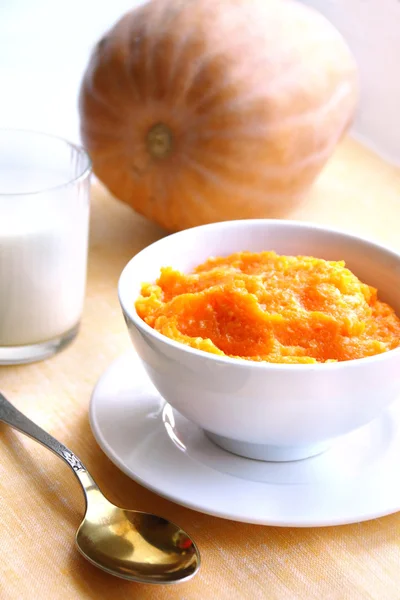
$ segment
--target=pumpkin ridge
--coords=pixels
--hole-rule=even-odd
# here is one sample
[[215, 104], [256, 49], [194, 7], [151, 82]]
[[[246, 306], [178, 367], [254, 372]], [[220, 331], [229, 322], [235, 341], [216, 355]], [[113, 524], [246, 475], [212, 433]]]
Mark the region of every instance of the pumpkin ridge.
[[[207, 94], [200, 98], [200, 102], [193, 104], [192, 110], [195, 112], [199, 111], [204, 105], [206, 103], [211, 101], [220, 95], [223, 91], [228, 89], [233, 86], [241, 84], [245, 78], [244, 73], [237, 72], [234, 77], [230, 73], [230, 80], [227, 75], [225, 80], [221, 80], [221, 85], [214, 88]], [[229, 99], [226, 105], [219, 105], [218, 108], [223, 109], [232, 102], [232, 107], [236, 107], [235, 102], [240, 101], [246, 101], [248, 100], [253, 101], [259, 98], [263, 99], [271, 87], [269, 82], [265, 81], [265, 88], [261, 87], [254, 90], [256, 95], [240, 96], [240, 98], [236, 97], [232, 99]], [[299, 65], [294, 65], [291, 69], [279, 75], [278, 80], [286, 81], [289, 77], [293, 79], [293, 72], [297, 72], [299, 68]]]
[[[326, 102], [316, 108], [314, 107], [307, 111], [288, 116], [281, 123], [275, 124], [268, 124], [266, 127], [269, 132], [280, 133], [282, 129], [293, 128], [304, 121], [308, 121], [312, 122], [319, 118], [321, 114], [324, 115], [335, 108], [344, 98], [350, 98], [351, 89], [348, 83], [344, 82]], [[229, 111], [231, 100], [230, 100], [218, 107], [218, 112], [210, 112], [209, 114], [200, 116], [193, 122], [193, 126], [200, 125], [210, 119], [210, 113], [214, 118], [221, 114], [227, 114]], [[233, 113], [238, 106], [234, 103], [235, 98], [232, 102]], [[254, 95], [253, 100], [263, 100], [262, 96], [258, 97]], [[265, 97], [269, 100], [268, 96]]]
[[[319, 160], [329, 156], [332, 150], [332, 146], [336, 146], [337, 140], [334, 141], [323, 149], [315, 152], [311, 155], [303, 158], [289, 165], [285, 164], [281, 165], [270, 165], [266, 163], [260, 171], [259, 175], [262, 177], [271, 177], [280, 179], [283, 176], [296, 174], [297, 172], [302, 170], [306, 167], [312, 165]], [[237, 161], [233, 161], [224, 156], [221, 155], [216, 152], [212, 153], [208, 152], [207, 157], [214, 165], [224, 167], [228, 170], [238, 170], [243, 166], [239, 159]], [[258, 173], [258, 171], [251, 171], [251, 164], [249, 168], [249, 173]]]
[[226, 194], [230, 191], [234, 193], [241, 191], [246, 195], [248, 199], [257, 199], [269, 197], [290, 198], [294, 195], [290, 192], [274, 191], [269, 194], [265, 191], [241, 184], [235, 183], [230, 183], [224, 176], [218, 175], [211, 170], [188, 158], [188, 156], [182, 156], [181, 160], [188, 166], [190, 167], [205, 179], [211, 181], [219, 187], [225, 188]]
[[97, 86], [93, 83], [87, 87], [89, 87], [88, 93], [89, 92], [91, 96], [91, 102], [98, 103], [101, 107], [102, 110], [106, 111], [107, 115], [111, 115], [112, 120], [120, 120], [121, 116], [119, 111], [110, 106], [109, 102], [107, 100], [104, 96], [103, 91], [102, 93], [100, 88], [100, 91]]

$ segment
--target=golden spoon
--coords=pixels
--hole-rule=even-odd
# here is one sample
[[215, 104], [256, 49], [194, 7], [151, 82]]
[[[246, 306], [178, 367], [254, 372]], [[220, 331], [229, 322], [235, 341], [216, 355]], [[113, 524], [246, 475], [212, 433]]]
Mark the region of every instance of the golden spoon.
[[20, 412], [0, 393], [0, 420], [37, 441], [62, 458], [71, 468], [82, 486], [86, 501], [85, 516], [76, 534], [76, 545], [85, 558], [96, 566], [113, 575], [137, 582], [163, 584], [181, 582], [190, 578], [198, 571], [200, 564], [200, 556], [196, 545], [184, 531], [174, 524], [160, 517], [144, 512], [122, 509], [110, 503], [103, 495], [84, 466], [76, 455]]

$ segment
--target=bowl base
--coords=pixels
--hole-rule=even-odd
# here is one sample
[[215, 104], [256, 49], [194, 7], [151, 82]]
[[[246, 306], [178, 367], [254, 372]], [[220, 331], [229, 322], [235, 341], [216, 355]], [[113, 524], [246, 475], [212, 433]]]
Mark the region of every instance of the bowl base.
[[304, 446], [284, 446], [257, 444], [244, 442], [218, 435], [208, 431], [204, 430], [205, 435], [214, 443], [223, 449], [231, 453], [247, 458], [269, 462], [286, 462], [307, 459], [325, 452], [330, 447], [327, 442]]

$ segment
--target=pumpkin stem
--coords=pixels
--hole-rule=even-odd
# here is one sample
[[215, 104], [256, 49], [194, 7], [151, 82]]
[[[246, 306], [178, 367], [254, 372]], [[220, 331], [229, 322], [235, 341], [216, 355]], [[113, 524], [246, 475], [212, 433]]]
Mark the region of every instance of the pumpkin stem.
[[173, 138], [171, 130], [163, 123], [158, 123], [151, 127], [147, 135], [147, 147], [148, 151], [152, 157], [162, 159], [167, 157], [171, 152], [173, 144]]

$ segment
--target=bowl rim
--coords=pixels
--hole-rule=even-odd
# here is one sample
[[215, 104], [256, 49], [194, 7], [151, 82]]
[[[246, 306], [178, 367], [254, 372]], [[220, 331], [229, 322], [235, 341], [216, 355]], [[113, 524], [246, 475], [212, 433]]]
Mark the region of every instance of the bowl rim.
[[379, 362], [400, 354], [400, 347], [376, 355], [343, 361], [328, 363], [292, 363], [270, 363], [266, 361], [258, 362], [239, 357], [235, 358], [213, 354], [205, 351], [196, 349], [171, 339], [152, 328], [139, 317], [135, 308], [135, 299], [129, 299], [129, 304], [124, 296], [124, 283], [132, 263], [140, 256], [156, 246], [164, 243], [171, 238], [186, 238], [194, 235], [198, 232], [211, 229], [220, 230], [228, 229], [233, 226], [240, 228], [259, 226], [263, 224], [269, 227], [286, 227], [295, 229], [312, 230], [334, 234], [355, 242], [368, 246], [379, 253], [389, 254], [393, 259], [398, 261], [400, 267], [400, 253], [385, 245], [362, 236], [356, 235], [339, 228], [326, 226], [308, 221], [277, 219], [243, 219], [217, 222], [194, 227], [166, 235], [145, 247], [136, 254], [127, 262], [119, 276], [118, 285], [118, 297], [123, 313], [136, 327], [140, 331], [168, 347], [204, 360], [209, 360], [215, 363], [232, 367], [262, 370], [267, 371], [273, 371], [307, 372], [316, 370], [321, 371], [348, 368], [360, 368], [374, 362]]

